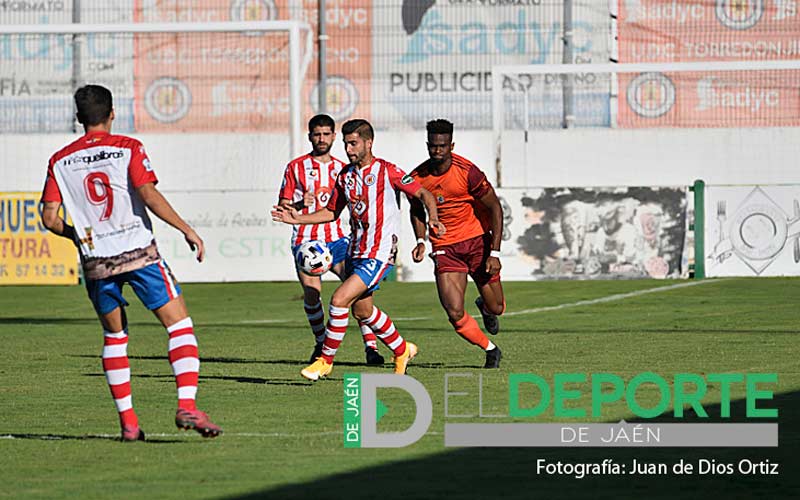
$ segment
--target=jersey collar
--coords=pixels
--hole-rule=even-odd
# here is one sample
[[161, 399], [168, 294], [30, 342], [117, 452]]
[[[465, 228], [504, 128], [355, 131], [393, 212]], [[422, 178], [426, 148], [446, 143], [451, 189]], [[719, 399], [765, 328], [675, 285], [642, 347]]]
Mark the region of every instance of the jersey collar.
[[101, 130], [94, 130], [96, 131], [92, 131], [85, 133], [84, 137], [94, 137], [99, 136], [97, 137], [110, 135], [110, 132]]

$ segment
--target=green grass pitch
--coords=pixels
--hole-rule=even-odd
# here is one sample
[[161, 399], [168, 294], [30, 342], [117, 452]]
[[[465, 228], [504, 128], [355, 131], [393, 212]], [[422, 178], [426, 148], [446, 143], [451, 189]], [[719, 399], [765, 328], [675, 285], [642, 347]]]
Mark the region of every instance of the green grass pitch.
[[[800, 282], [796, 279], [730, 279], [592, 303], [501, 317], [501, 333], [493, 338], [505, 353], [501, 369], [490, 372], [479, 370], [484, 355], [454, 334], [438, 302], [433, 284], [384, 283], [375, 303], [393, 317], [402, 335], [420, 345], [420, 354], [408, 372], [425, 385], [434, 402], [433, 422], [426, 437], [410, 447], [395, 449], [344, 449], [342, 441], [342, 374], [349, 372], [390, 372], [392, 367], [364, 367], [363, 345], [353, 321], [329, 379], [312, 384], [298, 376], [313, 346], [297, 283], [188, 284], [183, 287], [200, 342], [201, 370], [198, 403], [226, 432], [212, 441], [174, 429], [175, 387], [166, 355], [166, 333], [128, 290], [133, 401], [149, 442], [124, 444], [114, 440], [119, 433], [116, 414], [101, 368], [102, 333], [82, 287], [3, 287], [0, 296], [0, 498], [370, 498], [688, 498], [712, 495], [731, 498], [797, 498], [800, 433], [800, 357], [798, 317]], [[596, 449], [514, 448], [452, 449], [443, 447], [443, 383], [445, 373], [485, 373], [484, 412], [503, 413], [509, 373], [536, 373], [550, 379], [555, 372], [613, 372], [627, 379], [642, 371], [654, 371], [669, 380], [676, 373], [777, 372], [780, 380], [772, 406], [779, 408], [780, 444], [779, 448], [731, 449]], [[548, 476], [535, 473], [537, 458], [575, 462], [597, 461], [607, 458], [667, 462], [704, 459], [734, 463], [743, 458], [779, 462], [781, 475], [631, 476]], [[505, 283], [509, 313], [568, 304], [675, 284], [662, 281]], [[404, 394], [388, 391], [380, 396], [389, 409], [383, 428], [402, 427], [412, 419], [413, 406]], [[608, 406], [603, 422], [631, 417], [623, 403]], [[743, 390], [735, 389], [732, 421], [744, 415]], [[704, 403], [713, 417], [720, 389], [712, 386]], [[470, 285], [466, 302], [474, 315], [476, 290]], [[457, 410], [474, 411], [468, 399]], [[656, 396], [644, 390], [642, 402]], [[326, 299], [335, 283], [326, 283]]]

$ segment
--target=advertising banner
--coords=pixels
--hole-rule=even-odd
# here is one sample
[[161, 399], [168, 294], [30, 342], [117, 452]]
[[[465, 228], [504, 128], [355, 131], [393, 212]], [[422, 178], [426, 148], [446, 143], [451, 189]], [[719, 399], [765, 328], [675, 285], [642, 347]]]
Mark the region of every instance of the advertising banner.
[[[201, 131], [220, 130], [282, 132], [288, 130], [290, 106], [288, 32], [268, 33], [211, 33], [163, 35], [136, 35], [136, 127], [138, 131]], [[328, 2], [326, 13], [328, 34], [327, 51], [328, 86], [326, 90], [327, 110], [338, 122], [356, 114], [368, 116], [371, 42], [371, 9], [353, 0]], [[218, 0], [204, 2], [137, 0], [136, 20], [142, 22], [195, 22], [281, 20], [303, 20], [316, 30], [318, 15], [316, 1]], [[315, 56], [308, 68], [302, 93], [305, 116], [318, 110]]]
[[[114, 93], [116, 114], [115, 131], [125, 133], [133, 130], [133, 43], [130, 35], [118, 34], [88, 34], [75, 37], [68, 34], [44, 35], [15, 35], [1, 34], [0, 39], [0, 133], [33, 133], [72, 132], [75, 125], [74, 108], [72, 100], [74, 80], [81, 84], [89, 82], [105, 85]], [[72, 0], [52, 1], [15, 0], [0, 2], [0, 25], [43, 24], [71, 24], [73, 20], [73, 4]], [[79, 18], [82, 23], [127, 22], [131, 21], [133, 0], [119, 0], [106, 4], [101, 11], [87, 1], [81, 4]]]
[[277, 191], [221, 192], [165, 192], [171, 204], [197, 232], [204, 241], [206, 252], [205, 261], [199, 264], [180, 233], [153, 216], [153, 227], [160, 253], [167, 261], [179, 281], [194, 282], [261, 281], [295, 280], [296, 276], [290, 248], [292, 229], [289, 225], [273, 222], [268, 211], [277, 201]]
[[[337, 124], [354, 117], [371, 118], [372, 98], [373, 44], [372, 35], [374, 27], [373, 15], [375, 2], [367, 2], [355, 0], [326, 0], [325, 8], [326, 32], [329, 38], [326, 42], [326, 113], [332, 116]], [[319, 112], [318, 99], [318, 45], [314, 45], [314, 57], [306, 75], [305, 95], [306, 117]], [[301, 9], [296, 17], [308, 23], [314, 33], [318, 33], [318, 0], [303, 0]]]
[[[797, 59], [800, 55], [800, 19], [797, 0], [702, 0], [685, 2], [674, 0], [619, 0], [619, 62], [626, 63], [678, 62]], [[709, 73], [651, 73], [620, 75], [619, 87], [625, 98], [619, 100], [618, 124], [622, 127], [731, 127], [800, 126], [800, 71], [742, 71]]]
[[[562, 63], [562, 6], [536, 0], [510, 2], [391, 2], [375, 10], [373, 75], [374, 115], [383, 122], [396, 126], [423, 128], [428, 119], [447, 117], [460, 128], [491, 129], [491, 67], [496, 65]], [[574, 63], [608, 62], [609, 9], [599, 9], [591, 2], [574, 2]], [[561, 80], [555, 75], [546, 83], [558, 91], [545, 91], [545, 102], [536, 103], [540, 113], [551, 115], [554, 123], [561, 123]], [[604, 113], [595, 111], [587, 114], [595, 117], [596, 125], [608, 125], [608, 111]], [[587, 100], [578, 84], [575, 94], [582, 104], [581, 111], [586, 113]], [[595, 99], [594, 106], [607, 108], [608, 89], [602, 99]], [[503, 84], [513, 91], [520, 83], [509, 79]]]
[[707, 277], [736, 276], [800, 276], [800, 185], [760, 186], [712, 186], [705, 187], [705, 268]]
[[[187, 34], [140, 34], [135, 36], [136, 116], [136, 131], [189, 131], [234, 130], [238, 131], [287, 129], [289, 121], [288, 58], [288, 33], [191, 33]], [[277, 19], [277, 6], [272, 2], [206, 2], [174, 1], [168, 2], [137, 0], [136, 22], [173, 22], [248, 21]]]
[[799, 126], [800, 120], [800, 71], [739, 71], [735, 72], [677, 73], [665, 73], [619, 74], [620, 89], [624, 89], [625, 99], [619, 99], [618, 126], [633, 128], [658, 127], [744, 127]]
[[623, 63], [791, 59], [797, 59], [800, 55], [800, 14], [797, 0], [619, 0], [618, 32], [619, 36], [619, 60]]
[[72, 242], [49, 232], [41, 223], [39, 211], [39, 199], [42, 193], [0, 193], [0, 285], [25, 284], [78, 284], [79, 262], [77, 250]]

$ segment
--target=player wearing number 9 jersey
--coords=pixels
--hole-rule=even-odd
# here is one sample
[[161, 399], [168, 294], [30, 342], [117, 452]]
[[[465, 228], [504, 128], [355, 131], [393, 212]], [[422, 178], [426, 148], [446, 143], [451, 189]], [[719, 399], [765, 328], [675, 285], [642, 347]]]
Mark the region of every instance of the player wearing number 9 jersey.
[[[127, 282], [145, 306], [154, 312], [169, 334], [168, 355], [177, 382], [178, 404], [175, 421], [178, 428], [195, 429], [205, 437], [215, 437], [223, 431], [195, 406], [199, 370], [199, 361], [196, 337], [179, 287], [158, 251], [147, 209], [183, 233], [189, 246], [197, 252], [197, 261], [203, 261], [204, 243], [191, 227], [180, 217], [155, 187], [157, 179], [141, 143], [135, 139], [110, 133], [114, 116], [111, 93], [104, 86], [88, 85], [76, 91], [77, 118], [84, 126], [86, 134], [54, 154], [50, 159], [42, 199], [42, 221], [50, 231], [72, 240], [79, 248], [87, 290], [104, 330], [103, 367], [119, 415], [123, 441], [144, 440], [132, 405], [127, 347], [127, 323], [124, 307], [128, 305], [122, 295], [122, 286]], [[58, 215], [62, 204], [74, 222], [72, 227]]]

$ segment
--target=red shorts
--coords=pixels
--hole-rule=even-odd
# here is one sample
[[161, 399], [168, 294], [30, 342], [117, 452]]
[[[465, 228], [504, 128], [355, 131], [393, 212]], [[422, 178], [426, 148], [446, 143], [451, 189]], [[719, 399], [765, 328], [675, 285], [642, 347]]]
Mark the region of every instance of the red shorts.
[[486, 260], [490, 256], [491, 246], [491, 235], [484, 234], [450, 245], [438, 247], [431, 253], [435, 266], [435, 275], [450, 272], [467, 273], [479, 287], [500, 280], [500, 274], [491, 275], [486, 272]]

